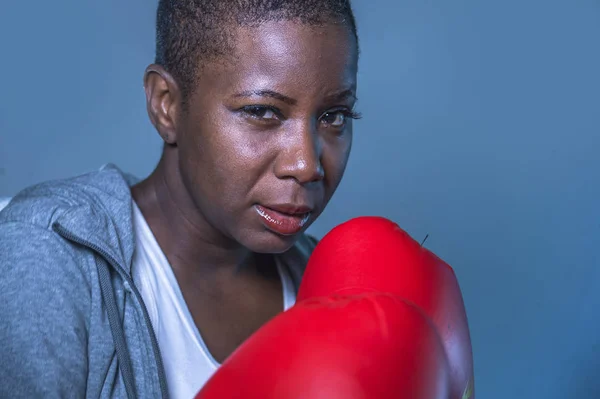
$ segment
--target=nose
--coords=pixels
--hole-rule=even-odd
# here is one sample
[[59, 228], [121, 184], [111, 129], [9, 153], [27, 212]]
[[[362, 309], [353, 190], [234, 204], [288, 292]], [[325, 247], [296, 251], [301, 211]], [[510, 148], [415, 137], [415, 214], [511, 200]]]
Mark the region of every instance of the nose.
[[322, 180], [324, 177], [324, 170], [321, 162], [322, 152], [322, 147], [315, 126], [307, 123], [299, 126], [287, 132], [283, 141], [282, 149], [276, 160], [275, 169], [276, 176], [281, 179], [292, 178], [296, 180], [301, 184], [307, 184], [313, 182]]

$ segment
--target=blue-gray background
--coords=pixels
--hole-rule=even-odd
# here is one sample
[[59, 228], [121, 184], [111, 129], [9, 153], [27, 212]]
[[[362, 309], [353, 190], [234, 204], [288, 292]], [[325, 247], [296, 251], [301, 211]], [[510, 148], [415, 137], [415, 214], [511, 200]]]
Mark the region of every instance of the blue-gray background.
[[[482, 399], [519, 398], [600, 398], [600, 277], [598, 249], [600, 242], [600, 4], [597, 0], [509, 0], [500, 2], [363, 0], [355, 2], [363, 49], [360, 73], [360, 106], [365, 118], [356, 124], [354, 148], [347, 174], [333, 202], [311, 231], [320, 236], [337, 223], [357, 215], [378, 214], [392, 218], [419, 240], [429, 233], [427, 246], [454, 266], [461, 283], [469, 317], [474, 348], [478, 397]], [[109, 161], [141, 176], [149, 173], [159, 157], [161, 143], [146, 117], [141, 73], [153, 57], [153, 26], [155, 1], [127, 0], [82, 1], [78, 0], [3, 1], [0, 10], [0, 195], [9, 196], [28, 185], [44, 180], [87, 172]]]

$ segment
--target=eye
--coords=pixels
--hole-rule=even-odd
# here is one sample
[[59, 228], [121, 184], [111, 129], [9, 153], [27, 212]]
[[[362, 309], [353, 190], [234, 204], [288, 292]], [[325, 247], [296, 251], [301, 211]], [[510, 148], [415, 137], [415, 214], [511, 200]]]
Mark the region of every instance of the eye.
[[359, 119], [360, 115], [351, 111], [347, 110], [336, 110], [334, 111], [329, 111], [321, 116], [320, 121], [324, 124], [336, 128], [341, 128], [346, 124], [348, 119]]
[[246, 114], [253, 118], [261, 120], [277, 120], [279, 116], [278, 111], [270, 107], [257, 105], [253, 105], [251, 106], [247, 106], [240, 109]]

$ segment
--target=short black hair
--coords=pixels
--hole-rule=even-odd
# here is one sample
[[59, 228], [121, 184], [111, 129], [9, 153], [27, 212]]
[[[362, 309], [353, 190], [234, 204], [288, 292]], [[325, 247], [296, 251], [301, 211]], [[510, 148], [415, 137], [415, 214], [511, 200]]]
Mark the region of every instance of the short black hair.
[[311, 25], [322, 25], [328, 23], [339, 23], [347, 25], [358, 44], [356, 24], [350, 0], [159, 0], [156, 21], [156, 54], [155, 63], [162, 66], [174, 77], [181, 89], [184, 101], [193, 89], [199, 70], [203, 63], [228, 54], [231, 50], [231, 24], [237, 24], [241, 26], [254, 26], [267, 21], [292, 20]]

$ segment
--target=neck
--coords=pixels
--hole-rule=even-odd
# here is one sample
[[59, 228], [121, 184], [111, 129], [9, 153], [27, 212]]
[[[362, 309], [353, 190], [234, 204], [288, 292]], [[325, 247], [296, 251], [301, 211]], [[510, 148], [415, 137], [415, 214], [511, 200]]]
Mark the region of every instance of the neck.
[[176, 151], [166, 148], [157, 167], [149, 177], [132, 188], [132, 194], [159, 244], [174, 269], [188, 275], [230, 274], [235, 275], [254, 266], [254, 256], [250, 251], [219, 231], [208, 222], [186, 189], [178, 167], [178, 163], [176, 157]]

